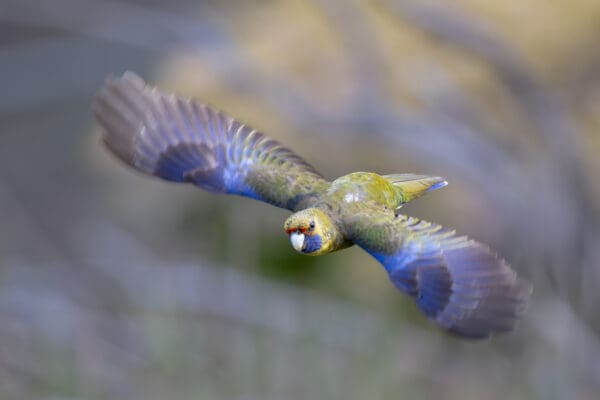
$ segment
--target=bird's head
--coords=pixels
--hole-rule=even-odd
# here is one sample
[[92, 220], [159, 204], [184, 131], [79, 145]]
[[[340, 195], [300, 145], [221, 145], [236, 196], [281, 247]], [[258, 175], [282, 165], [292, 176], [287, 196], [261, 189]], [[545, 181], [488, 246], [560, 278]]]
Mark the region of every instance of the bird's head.
[[310, 208], [298, 212], [292, 215], [285, 221], [284, 226], [285, 231], [289, 235], [291, 244], [296, 251], [309, 255], [320, 255], [335, 250], [335, 245], [338, 232], [336, 228], [327, 214], [318, 208]]

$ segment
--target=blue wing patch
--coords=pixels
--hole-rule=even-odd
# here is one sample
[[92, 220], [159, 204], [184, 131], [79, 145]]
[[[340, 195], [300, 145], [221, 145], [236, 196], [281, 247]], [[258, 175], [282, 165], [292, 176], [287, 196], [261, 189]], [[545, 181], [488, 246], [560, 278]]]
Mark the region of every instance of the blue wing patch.
[[[372, 255], [384, 266], [393, 284], [400, 290], [414, 299], [422, 312], [449, 331], [461, 336], [473, 338], [484, 338], [495, 332], [504, 332], [512, 329], [516, 321], [524, 311], [531, 291], [531, 286], [517, 278], [514, 272], [505, 261], [498, 257], [486, 246], [465, 237], [455, 237], [453, 232], [442, 229], [439, 225], [431, 224], [411, 217], [399, 216], [388, 223], [369, 228], [371, 236], [390, 241], [389, 243], [369, 242], [360, 237], [355, 238], [356, 243]], [[368, 225], [368, 213], [357, 221]]]

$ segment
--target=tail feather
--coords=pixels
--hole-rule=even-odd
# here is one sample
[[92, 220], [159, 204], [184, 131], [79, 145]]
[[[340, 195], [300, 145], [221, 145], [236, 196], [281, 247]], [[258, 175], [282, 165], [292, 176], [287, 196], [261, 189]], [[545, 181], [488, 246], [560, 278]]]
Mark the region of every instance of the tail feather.
[[397, 189], [402, 199], [402, 204], [406, 203], [427, 193], [443, 187], [447, 185], [447, 182], [444, 178], [431, 176], [411, 174], [390, 174], [383, 177], [391, 182]]

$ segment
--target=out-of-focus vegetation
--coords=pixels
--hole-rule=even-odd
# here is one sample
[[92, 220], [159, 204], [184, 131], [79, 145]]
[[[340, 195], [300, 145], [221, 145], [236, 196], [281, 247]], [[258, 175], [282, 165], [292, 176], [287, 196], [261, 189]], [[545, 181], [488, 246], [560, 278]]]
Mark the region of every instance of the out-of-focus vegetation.
[[[456, 399], [596, 399], [600, 390], [600, 161], [600, 2], [588, 0], [566, 2], [526, 1], [273, 1], [225, 2], [114, 0], [0, 0], [0, 399], [170, 399], [433, 398]], [[208, 102], [290, 146], [330, 178], [356, 170], [426, 173], [445, 176], [451, 185], [404, 208], [407, 213], [451, 226], [497, 248], [535, 288], [529, 313], [513, 334], [482, 342], [463, 342], [439, 332], [390, 284], [383, 268], [357, 248], [319, 258], [295, 255], [281, 229], [286, 212], [246, 199], [222, 197], [146, 178], [123, 167], [103, 149], [89, 109], [90, 99], [106, 75], [133, 69], [150, 82]]]

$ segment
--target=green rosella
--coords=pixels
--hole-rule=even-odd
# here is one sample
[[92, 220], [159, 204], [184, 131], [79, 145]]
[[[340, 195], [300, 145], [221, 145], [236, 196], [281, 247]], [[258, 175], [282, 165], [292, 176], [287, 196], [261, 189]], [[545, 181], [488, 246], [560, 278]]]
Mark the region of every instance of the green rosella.
[[447, 184], [443, 178], [409, 174], [382, 175], [366, 172], [355, 172], [331, 181], [325, 179], [303, 159], [274, 140], [208, 106], [151, 88], [137, 75], [129, 71], [119, 78], [109, 78], [94, 100], [93, 109], [96, 117], [104, 129], [103, 142], [123, 161], [139, 171], [171, 181], [193, 184], [212, 192], [247, 196], [294, 212], [283, 224], [294, 250], [307, 255], [319, 255], [342, 249], [355, 244], [365, 250], [383, 265], [397, 288], [414, 299], [424, 314], [446, 330], [465, 337], [484, 338], [495, 332], [509, 331], [523, 312], [531, 291], [530, 286], [518, 278], [506, 262], [484, 245], [438, 225], [399, 214], [400, 207], [407, 202]]

